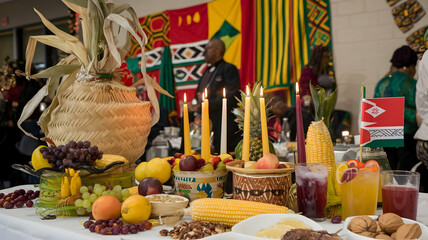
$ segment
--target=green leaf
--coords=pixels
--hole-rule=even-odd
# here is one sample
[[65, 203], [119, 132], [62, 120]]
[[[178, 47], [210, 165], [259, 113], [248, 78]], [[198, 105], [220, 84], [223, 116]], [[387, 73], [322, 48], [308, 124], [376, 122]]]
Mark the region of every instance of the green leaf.
[[327, 98], [324, 88], [323, 88], [319, 86], [315, 87], [311, 82], [310, 87], [310, 89], [315, 109], [315, 121], [323, 120], [326, 126], [329, 127], [329, 123], [331, 115], [334, 110], [337, 98], [337, 90], [336, 86], [334, 90]]

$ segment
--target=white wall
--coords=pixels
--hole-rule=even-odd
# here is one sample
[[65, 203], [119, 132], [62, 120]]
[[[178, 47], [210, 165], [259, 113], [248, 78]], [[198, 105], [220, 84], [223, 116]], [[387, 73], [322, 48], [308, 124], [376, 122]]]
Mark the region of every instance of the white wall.
[[[412, 29], [405, 33], [400, 30], [395, 23], [391, 13], [391, 8], [386, 2], [386, 0], [330, 0], [331, 4], [331, 8], [333, 43], [333, 54], [339, 94], [336, 108], [352, 112], [352, 134], [358, 134], [358, 117], [360, 93], [361, 84], [364, 83], [367, 90], [366, 97], [373, 97], [376, 84], [388, 71], [391, 63], [389, 62], [395, 49], [407, 44], [405, 39], [412, 33], [418, 29], [428, 24], [428, 14], [421, 19]], [[428, 11], [428, 0], [419, 0], [425, 10]], [[399, 1], [395, 6], [405, 1]]]

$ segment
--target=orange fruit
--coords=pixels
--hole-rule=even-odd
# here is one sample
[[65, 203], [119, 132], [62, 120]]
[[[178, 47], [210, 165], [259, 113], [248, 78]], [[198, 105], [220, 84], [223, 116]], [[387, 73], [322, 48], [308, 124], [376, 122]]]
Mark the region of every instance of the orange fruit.
[[350, 159], [352, 160], [349, 160], [346, 162], [349, 168], [350, 167], [358, 167], [359, 164], [358, 163], [359, 161], [355, 159]]
[[100, 197], [93, 203], [92, 208], [92, 214], [95, 220], [100, 220], [100, 219], [104, 220], [109, 219], [117, 219], [120, 217], [121, 213], [121, 204], [119, 200], [115, 197], [107, 195], [106, 196], [102, 196]]
[[124, 221], [130, 224], [136, 224], [148, 219], [151, 213], [151, 205], [148, 199], [145, 197], [141, 195], [132, 195], [129, 197], [123, 202], [121, 210], [122, 218]]

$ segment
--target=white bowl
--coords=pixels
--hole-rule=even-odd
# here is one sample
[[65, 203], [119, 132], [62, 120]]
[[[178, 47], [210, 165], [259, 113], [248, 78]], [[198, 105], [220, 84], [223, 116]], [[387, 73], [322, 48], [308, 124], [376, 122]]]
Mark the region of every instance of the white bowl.
[[[358, 216], [354, 216], [352, 217], [348, 217], [343, 224], [343, 230], [346, 237], [350, 240], [372, 240], [375, 238], [371, 238], [367, 237], [354, 233], [348, 229], [348, 226], [351, 220]], [[422, 235], [417, 240], [428, 239], [428, 227], [426, 226], [425, 225], [413, 220], [405, 218], [402, 218], [404, 223], [407, 224], [411, 224], [415, 223], [419, 225], [420, 226], [422, 231]], [[372, 219], [376, 219], [379, 217], [377, 216], [368, 216], [371, 217]]]
[[302, 222], [310, 227], [314, 230], [324, 230], [324, 228], [320, 225], [314, 221], [304, 216], [295, 214], [263, 214], [251, 217], [238, 223], [232, 227], [232, 232], [238, 233], [251, 236], [257, 239], [270, 239], [266, 238], [255, 237], [254, 235], [262, 229], [270, 227], [274, 225], [279, 221], [283, 219], [296, 219]]
[[[189, 200], [186, 198], [178, 195], [158, 194], [154, 194], [152, 195], [147, 195], [146, 198], [150, 201], [152, 209], [151, 216], [151, 217], [156, 218], [160, 216], [168, 216], [173, 215], [181, 211], [187, 207]], [[173, 198], [176, 200], [173, 202], [168, 202], [154, 201], [154, 199], [166, 198], [164, 197]]]

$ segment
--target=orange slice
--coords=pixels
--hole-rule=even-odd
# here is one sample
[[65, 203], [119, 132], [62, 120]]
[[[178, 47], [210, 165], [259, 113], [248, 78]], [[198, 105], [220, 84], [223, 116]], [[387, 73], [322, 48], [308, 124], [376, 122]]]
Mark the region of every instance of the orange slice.
[[372, 168], [376, 167], [379, 168], [379, 165], [377, 161], [373, 160], [370, 160], [366, 162], [364, 166], [364, 168]]
[[351, 168], [352, 167], [358, 167], [359, 165], [359, 161], [355, 159], [350, 159], [352, 160], [348, 160], [346, 164]]
[[336, 179], [338, 183], [340, 183], [344, 172], [349, 168], [347, 164], [348, 163], [342, 163], [338, 165], [336, 169]]
[[356, 168], [349, 168], [345, 170], [342, 175], [339, 182], [338, 182], [340, 185], [350, 181], [357, 175], [358, 169]]

